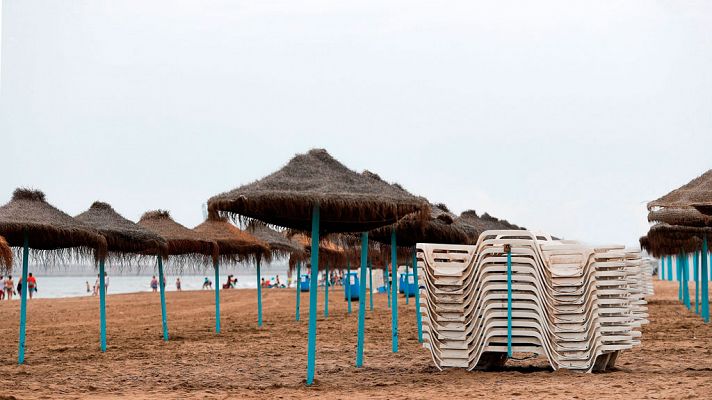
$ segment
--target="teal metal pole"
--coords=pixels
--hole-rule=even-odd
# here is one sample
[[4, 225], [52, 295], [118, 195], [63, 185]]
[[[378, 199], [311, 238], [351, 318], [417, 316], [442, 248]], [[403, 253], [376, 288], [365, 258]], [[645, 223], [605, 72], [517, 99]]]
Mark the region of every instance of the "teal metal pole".
[[664, 259], [663, 257], [660, 261], [660, 266], [658, 272], [658, 276], [659, 280], [664, 280]]
[[701, 276], [702, 276], [701, 283], [701, 287], [702, 317], [705, 323], [708, 323], [710, 315], [709, 312], [708, 284], [708, 278], [707, 280], [709, 266], [707, 256], [708, 248], [708, 244], [706, 234], [703, 237], [702, 257]]
[[350, 269], [350, 263], [347, 259], [347, 264], [346, 285], [347, 298], [348, 298], [347, 304], [348, 314], [351, 314], [352, 312], [351, 292], [350, 277], [351, 270]]
[[394, 228], [391, 234], [391, 266], [392, 270], [391, 275], [391, 290], [392, 308], [391, 306], [392, 314], [392, 352], [398, 352], [398, 308], [397, 297], [398, 293], [397, 270], [396, 234], [395, 229]]
[[683, 271], [683, 301], [688, 310], [691, 310], [691, 305], [689, 291], [689, 284], [688, 286], [689, 278], [689, 260], [688, 254], [684, 254], [684, 257], [682, 261]]
[[308, 346], [308, 351], [307, 374], [306, 384], [309, 385], [313, 384], [315, 372], [316, 338], [316, 330], [317, 326], [316, 322], [317, 306], [317, 291], [319, 243], [319, 228], [320, 214], [319, 205], [314, 205], [312, 213], [312, 225], [311, 248], [311, 265], [309, 317]]
[[409, 299], [410, 295], [409, 293], [410, 285], [408, 277], [409, 266], [407, 261], [405, 264], [405, 286], [404, 290], [405, 298], [405, 304], [408, 305], [409, 303]]
[[[362, 367], [363, 363], [364, 342], [365, 330], [365, 298], [366, 276], [368, 248], [368, 233], [366, 232], [361, 233], [361, 259], [359, 297], [358, 333], [357, 340], [357, 350], [356, 367]], [[349, 305], [351, 302], [349, 297], [349, 299]]]
[[420, 298], [419, 291], [420, 293], [417, 260], [416, 248], [414, 245], [413, 250], [413, 259], [412, 261], [413, 265], [414, 283], [416, 288], [415, 297], [416, 318], [418, 333], [418, 340], [421, 344], [423, 342], [422, 333], [422, 317], [420, 311]]
[[301, 261], [297, 261], [297, 274], [296, 297], [296, 303], [295, 320], [298, 321], [300, 320], [300, 308], [301, 286]]
[[21, 296], [20, 319], [19, 343], [18, 348], [18, 364], [24, 364], [25, 348], [26, 317], [27, 305], [27, 284], [28, 268], [29, 246], [29, 236], [27, 230], [24, 231], [23, 248], [23, 254], [22, 277]]
[[256, 262], [257, 282], [258, 285], [257, 290], [257, 295], [258, 299], [257, 303], [258, 309], [258, 327], [261, 327], [263, 323], [262, 314], [262, 293], [261, 274], [261, 270], [260, 259], [258, 258]]
[[368, 273], [369, 275], [369, 303], [370, 311], [373, 311], [373, 289], [372, 272], [373, 266], [369, 259]]
[[165, 284], [162, 258], [159, 254], [158, 259], [159, 281], [160, 295], [162, 315], [162, 319], [163, 337], [164, 341], [168, 341], [169, 339], [167, 320], [166, 304], [165, 295]]
[[682, 270], [681, 263], [681, 254], [677, 256], [676, 257], [676, 276], [678, 283], [678, 298], [681, 303], [683, 301], [682, 288], [682, 281], [681, 274]]
[[103, 259], [99, 261], [99, 273], [100, 279], [99, 278], [100, 291], [100, 347], [102, 352], [106, 352], [107, 343], [106, 342], [106, 298], [105, 275], [105, 260]]
[[693, 257], [693, 270], [695, 286], [695, 314], [700, 314], [699, 304], [700, 302], [700, 297], [699, 289], [700, 291], [699, 272], [699, 252], [695, 250]]
[[328, 297], [329, 291], [329, 287], [331, 283], [330, 280], [329, 271], [329, 267], [328, 262], [325, 267], [325, 294], [324, 313], [324, 317], [328, 319], [329, 309], [328, 311], [329, 302]]
[[507, 253], [507, 347], [508, 357], [512, 357], [512, 271], [511, 252], [511, 248], [508, 244], [506, 247]]
[[220, 333], [221, 328], [220, 321], [221, 323], [220, 312], [220, 297], [219, 290], [220, 286], [219, 269], [219, 262], [215, 260], [214, 264], [215, 282], [215, 316], [216, 320], [215, 325], [216, 333]]
[[668, 281], [672, 281], [674, 279], [673, 276], [672, 261], [672, 257], [673, 256], [669, 255], [667, 257], [668, 264], [667, 262], [667, 279]]

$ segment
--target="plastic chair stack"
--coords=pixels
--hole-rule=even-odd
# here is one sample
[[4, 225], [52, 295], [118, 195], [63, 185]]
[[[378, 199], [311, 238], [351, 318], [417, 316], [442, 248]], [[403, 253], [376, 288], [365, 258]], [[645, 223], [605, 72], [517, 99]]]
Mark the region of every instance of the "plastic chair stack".
[[626, 251], [623, 246], [590, 247], [573, 241], [552, 240], [548, 235], [536, 235], [528, 231], [485, 231], [474, 246], [428, 244], [417, 244], [419, 268], [426, 289], [421, 290], [424, 346], [428, 349], [437, 368], [452, 367], [485, 369], [503, 365], [516, 354], [526, 353], [545, 357], [553, 369], [562, 368], [589, 371], [600, 371], [614, 366], [619, 353], [640, 343], [640, 326], [647, 322], [647, 309], [644, 297], [648, 294], [652, 270], [637, 251]]

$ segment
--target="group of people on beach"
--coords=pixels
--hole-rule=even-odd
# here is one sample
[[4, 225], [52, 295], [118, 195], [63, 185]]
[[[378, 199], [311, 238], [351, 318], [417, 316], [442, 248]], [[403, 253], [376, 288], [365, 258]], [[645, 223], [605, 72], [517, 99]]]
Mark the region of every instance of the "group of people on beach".
[[[100, 291], [100, 274], [97, 274], [97, 278], [92, 288], [91, 286], [90, 286], [88, 281], [86, 281], [86, 292], [89, 293], [91, 292], [93, 297], [99, 295]], [[109, 278], [105, 271], [104, 276], [104, 287], [105, 293], [108, 292], [109, 282]]]
[[[264, 288], [286, 288], [287, 286], [283, 283], [280, 280], [279, 275], [276, 275], [276, 276], [273, 281], [263, 278], [261, 280], [261, 287]], [[291, 287], [291, 282], [289, 282], [289, 283]]]
[[[20, 278], [16, 287], [12, 276], [7, 276], [7, 278], [0, 276], [0, 280], [3, 284], [2, 291], [0, 291], [0, 300], [6, 299], [11, 300], [14, 295], [22, 294], [22, 278]], [[28, 294], [30, 299], [33, 298], [33, 294], [38, 291], [37, 286], [37, 281], [33, 274], [29, 273], [27, 278]]]

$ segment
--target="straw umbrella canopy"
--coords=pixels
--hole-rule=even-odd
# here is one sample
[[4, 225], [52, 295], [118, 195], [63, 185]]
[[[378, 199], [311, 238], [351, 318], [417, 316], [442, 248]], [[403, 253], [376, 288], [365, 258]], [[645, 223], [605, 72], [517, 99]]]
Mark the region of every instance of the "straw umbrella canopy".
[[265, 224], [259, 221], [253, 221], [247, 226], [246, 231], [253, 235], [254, 237], [268, 245], [274, 258], [296, 257], [295, 259], [303, 260], [306, 256], [303, 246], [295, 241], [289, 238], [283, 233], [270, 228]]
[[394, 223], [408, 214], [417, 213], [423, 218], [427, 218], [427, 202], [423, 199], [398, 190], [383, 181], [374, 180], [350, 170], [322, 149], [314, 149], [305, 154], [298, 154], [282, 168], [262, 179], [210, 198], [207, 204], [211, 213], [222, 213], [234, 217], [260, 220], [274, 225], [308, 232], [312, 222], [312, 212], [315, 205], [319, 205], [320, 221], [320, 232], [364, 232]]
[[479, 217], [475, 210], [468, 210], [461, 213], [459, 217], [456, 218], [455, 225], [465, 232], [469, 239], [469, 244], [476, 244], [482, 232], [489, 230], [525, 230], [526, 228], [510, 223], [506, 220], [497, 218], [485, 213]]
[[61, 255], [68, 252], [81, 256], [86, 256], [93, 253], [96, 260], [102, 259], [106, 255], [107, 247], [107, 241], [98, 231], [75, 219], [48, 203], [43, 192], [37, 190], [23, 189], [15, 189], [11, 201], [0, 207], [0, 233], [11, 247], [23, 247], [25, 232], [29, 239], [29, 248], [39, 251], [51, 251], [55, 254]]
[[[325, 238], [319, 241], [319, 270], [322, 271], [329, 267], [345, 266], [347, 259], [347, 254], [344, 248], [327, 238]], [[303, 234], [294, 234], [291, 238], [292, 240], [301, 245], [304, 252], [308, 256], [311, 252], [311, 241], [309, 237]], [[294, 267], [291, 263], [289, 267]]]
[[95, 260], [100, 262], [104, 260], [107, 250], [107, 240], [94, 229], [75, 219], [46, 202], [44, 193], [36, 190], [22, 189], [16, 189], [10, 202], [0, 207], [0, 235], [4, 236], [8, 245], [14, 247], [23, 247], [22, 284], [20, 314], [20, 326], [18, 352], [18, 364], [24, 363], [26, 316], [26, 308], [28, 273], [28, 257], [30, 249], [62, 258], [66, 254], [78, 256], [87, 256], [93, 253]]
[[112, 206], [105, 202], [95, 201], [90, 208], [75, 217], [76, 219], [100, 232], [106, 238], [109, 256], [122, 258], [127, 255], [161, 255], [166, 256], [168, 251], [168, 244], [165, 239], [150, 230], [127, 219], [114, 210]]
[[[396, 237], [398, 246], [402, 246], [411, 247], [418, 243], [466, 244], [468, 241], [468, 237], [460, 227], [454, 224], [456, 216], [450, 212], [448, 208], [443, 204], [431, 204], [429, 218], [425, 221], [409, 216], [402, 219], [395, 225]], [[391, 236], [391, 227], [385, 227], [370, 232], [369, 239], [382, 243], [386, 246], [390, 246]]]
[[692, 207], [657, 207], [648, 212], [648, 222], [660, 222], [672, 225], [691, 226], [701, 227], [708, 226], [712, 226], [712, 215], [705, 214]]
[[4, 272], [8, 272], [12, 270], [12, 266], [13, 256], [12, 252], [7, 242], [4, 237], [0, 236], [0, 270], [4, 270]]
[[674, 208], [686, 208], [691, 207], [697, 209], [703, 213], [712, 215], [712, 169], [711, 169], [686, 184], [647, 204], [649, 210], [659, 207]]
[[268, 244], [258, 239], [251, 234], [238, 228], [232, 224], [225, 218], [219, 218], [213, 219], [209, 219], [192, 229], [204, 238], [208, 238], [216, 242], [218, 246], [218, 252], [221, 263], [234, 263], [247, 260], [254, 260], [261, 259], [268, 262], [271, 261], [271, 253]]
[[[310, 306], [307, 367], [307, 385], [313, 384], [315, 370], [316, 338], [316, 302], [318, 258], [314, 252], [318, 252], [319, 234], [324, 233], [351, 232], [364, 232], [395, 223], [406, 215], [417, 213], [423, 218], [427, 218], [428, 205], [425, 199], [402, 193], [384, 182], [371, 179], [347, 168], [322, 149], [314, 149], [305, 154], [298, 154], [279, 170], [257, 181], [213, 197], [207, 202], [210, 214], [222, 213], [237, 219], [256, 219], [269, 224], [302, 231], [311, 231], [312, 249], [312, 262], [310, 286]], [[362, 354], [363, 342], [363, 312], [360, 304], [358, 353]], [[393, 340], [398, 340], [395, 334]]]
[[181, 258], [192, 258], [197, 257], [198, 261], [206, 261], [202, 256], [211, 257], [213, 264], [219, 259], [219, 252], [217, 243], [201, 234], [186, 227], [178, 223], [172, 219], [168, 211], [162, 210], [155, 210], [144, 213], [138, 223], [139, 225], [160, 236], [166, 240], [167, 244], [167, 254], [170, 256], [181, 256]]
[[670, 255], [678, 255], [681, 253], [692, 253], [701, 249], [703, 240], [705, 234], [709, 237], [712, 233], [712, 227], [701, 227], [674, 225], [663, 223], [658, 223], [651, 227], [646, 236], [640, 238], [641, 247], [657, 258]]

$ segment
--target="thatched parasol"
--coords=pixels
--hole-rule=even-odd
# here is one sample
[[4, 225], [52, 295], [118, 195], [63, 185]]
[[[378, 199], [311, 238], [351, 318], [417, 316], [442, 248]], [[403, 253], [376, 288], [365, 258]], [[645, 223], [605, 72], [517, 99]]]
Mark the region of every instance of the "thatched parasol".
[[213, 263], [219, 259], [218, 246], [216, 242], [206, 238], [202, 235], [178, 223], [172, 219], [168, 211], [162, 210], [155, 210], [144, 213], [138, 223], [140, 225], [165, 239], [168, 245], [168, 255], [171, 256], [177, 255], [186, 257], [201, 256], [208, 256], [212, 258]]
[[671, 225], [694, 226], [701, 227], [708, 226], [712, 226], [712, 215], [705, 214], [692, 207], [657, 207], [648, 213], [648, 222], [663, 222]]
[[697, 227], [676, 225], [672, 225], [664, 223], [657, 223], [651, 227], [646, 236], [642, 237], [640, 240], [641, 247], [657, 258], [669, 255], [678, 255], [681, 253], [692, 253], [701, 249], [704, 235], [712, 236], [712, 227]]
[[126, 254], [145, 255], [161, 255], [166, 256], [168, 252], [168, 245], [165, 239], [148, 229], [125, 218], [117, 212], [107, 203], [97, 201], [92, 204], [90, 208], [74, 218], [100, 232], [107, 239], [108, 251], [110, 255], [122, 257]]
[[[327, 238], [325, 238], [319, 241], [319, 271], [324, 270], [329, 267], [344, 267], [347, 261], [347, 254], [344, 248], [335, 243]], [[311, 251], [311, 242], [310, 238], [303, 234], [293, 234], [291, 239], [302, 246], [303, 252], [309, 255]], [[291, 263], [289, 267], [293, 267]]]
[[688, 183], [647, 204], [649, 210], [659, 207], [665, 207], [680, 208], [693, 207], [706, 214], [712, 214], [712, 169], [711, 169]]
[[[428, 219], [424, 221], [410, 216], [401, 219], [395, 226], [396, 238], [398, 246], [412, 247], [419, 243], [465, 244], [468, 242], [468, 237], [460, 227], [454, 224], [456, 216], [450, 212], [448, 208], [443, 204], [434, 204], [430, 206], [430, 214]], [[385, 227], [369, 232], [369, 239], [379, 242], [387, 246], [390, 246], [391, 236], [391, 227]]]
[[221, 263], [230, 262], [234, 263], [242, 261], [259, 259], [271, 262], [271, 253], [268, 245], [251, 234], [240, 229], [233, 225], [225, 218], [217, 218], [215, 219], [209, 219], [192, 229], [202, 237], [215, 241], [218, 245], [218, 250]]
[[13, 254], [7, 242], [4, 237], [0, 236], [0, 270], [4, 270], [4, 272], [10, 272], [12, 269]]
[[300, 154], [291, 159], [286, 166], [265, 178], [211, 198], [208, 202], [209, 211], [213, 214], [218, 212], [250, 219], [257, 219], [270, 224], [305, 231], [311, 228], [313, 206], [318, 205], [320, 210], [320, 232], [362, 232], [392, 224], [408, 214], [419, 213], [422, 218], [427, 218], [427, 204], [425, 200], [402, 192], [382, 181], [370, 179], [347, 168], [322, 149], [314, 149], [305, 154]]
[[22, 189], [16, 189], [10, 202], [0, 207], [0, 235], [4, 236], [11, 247], [22, 247], [24, 243], [24, 236], [26, 232], [29, 239], [29, 248], [37, 250], [71, 251], [78, 255], [87, 255], [93, 251], [96, 261], [106, 256], [107, 240], [94, 229], [75, 219], [46, 202], [44, 193], [36, 190]]
[[46, 202], [44, 193], [36, 190], [22, 189], [16, 189], [10, 202], [0, 207], [0, 235], [4, 236], [9, 246], [18, 247], [23, 247], [22, 284], [20, 311], [20, 325], [18, 355], [18, 364], [24, 363], [25, 342], [28, 263], [29, 248], [41, 251], [52, 251], [52, 254], [67, 252], [73, 253], [78, 256], [87, 256], [93, 252], [95, 260], [103, 263], [107, 250], [107, 240], [95, 230], [54, 207]]
[[253, 235], [254, 237], [268, 245], [271, 251], [273, 258], [282, 258], [290, 256], [294, 256], [298, 259], [303, 260], [306, 256], [302, 245], [288, 238], [283, 232], [279, 232], [269, 227], [265, 224], [259, 221], [253, 221], [247, 226], [246, 231]]
[[454, 224], [467, 234], [469, 240], [469, 244], [476, 244], [482, 232], [489, 230], [525, 230], [526, 228], [512, 224], [505, 220], [496, 218], [485, 212], [482, 216], [478, 216], [475, 210], [468, 210], [461, 213], [459, 217], [456, 218]]

